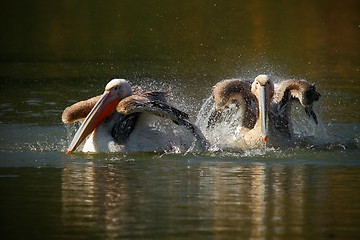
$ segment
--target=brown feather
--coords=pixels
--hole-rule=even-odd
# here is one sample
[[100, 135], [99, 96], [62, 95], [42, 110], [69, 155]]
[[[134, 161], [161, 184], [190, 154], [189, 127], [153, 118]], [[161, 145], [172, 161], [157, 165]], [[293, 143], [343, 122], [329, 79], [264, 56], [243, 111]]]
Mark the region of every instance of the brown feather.
[[[213, 93], [212, 93], [215, 103], [215, 111], [211, 115], [208, 122], [208, 127], [209, 127], [219, 120], [221, 115], [221, 111], [220, 110], [228, 106], [229, 104], [234, 103], [239, 107], [244, 110], [243, 126], [250, 129], [254, 126], [257, 118], [257, 104], [253, 104], [257, 102], [256, 98], [251, 91], [251, 83], [244, 80], [238, 79], [227, 79], [229, 80], [224, 80], [216, 84], [212, 89]], [[255, 108], [251, 107], [254, 105]]]
[[[90, 113], [91, 109], [95, 106], [96, 102], [100, 99], [101, 95], [97, 96], [89, 99], [78, 102], [66, 108], [63, 112], [62, 117], [62, 121], [66, 124], [67, 124], [84, 119]], [[164, 91], [146, 91], [143, 87], [139, 86], [135, 86], [133, 87], [132, 88], [133, 96], [139, 95], [153, 101], [166, 101], [166, 97], [170, 94], [170, 90]]]
[[94, 97], [87, 100], [81, 101], [74, 104], [66, 108], [63, 112], [62, 117], [62, 121], [67, 124], [86, 118], [86, 117], [99, 99], [100, 99], [101, 95]]

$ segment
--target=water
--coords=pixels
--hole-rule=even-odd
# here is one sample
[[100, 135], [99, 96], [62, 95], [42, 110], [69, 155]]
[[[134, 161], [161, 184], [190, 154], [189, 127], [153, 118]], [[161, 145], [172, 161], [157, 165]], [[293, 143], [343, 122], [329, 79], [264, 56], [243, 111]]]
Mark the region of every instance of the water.
[[[47, 1], [38, 0], [30, 2], [14, 1], [2, 4], [0, 50], [0, 230], [3, 239], [250, 239], [360, 239], [360, 174], [359, 129], [360, 9], [358, 1], [333, 2], [319, 1], [303, 1], [295, 6], [291, 2], [265, 1], [111, 1], [106, 3], [93, 1]], [[113, 78], [123, 78], [152, 89], [173, 89], [173, 104], [187, 112], [195, 122], [202, 105], [210, 95], [212, 86], [222, 79], [238, 77], [252, 79], [261, 74], [268, 74], [276, 80], [292, 78], [304, 78], [314, 83], [322, 96], [315, 109], [320, 119], [319, 127], [300, 120], [297, 131], [307, 130], [317, 136], [290, 148], [243, 151], [232, 151], [219, 148], [201, 153], [169, 153], [65, 154], [69, 141], [69, 131], [61, 122], [62, 109], [74, 102], [100, 94], [108, 81]]]

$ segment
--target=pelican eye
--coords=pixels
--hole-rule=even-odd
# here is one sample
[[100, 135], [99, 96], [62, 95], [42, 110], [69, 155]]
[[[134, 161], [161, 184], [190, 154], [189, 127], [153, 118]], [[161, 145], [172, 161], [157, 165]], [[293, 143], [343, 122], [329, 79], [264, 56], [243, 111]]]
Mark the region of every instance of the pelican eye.
[[113, 90], [118, 90], [118, 86], [117, 86], [113, 88], [115, 89]]

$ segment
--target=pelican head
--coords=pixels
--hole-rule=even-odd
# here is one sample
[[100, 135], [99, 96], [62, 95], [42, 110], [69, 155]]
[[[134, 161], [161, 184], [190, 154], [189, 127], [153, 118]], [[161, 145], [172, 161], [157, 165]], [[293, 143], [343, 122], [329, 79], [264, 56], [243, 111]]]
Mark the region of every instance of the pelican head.
[[67, 151], [67, 155], [68, 154], [72, 153], [81, 143], [86, 137], [96, 129], [103, 120], [114, 112], [119, 102], [126, 97], [131, 96], [132, 92], [130, 84], [126, 80], [122, 79], [113, 79], [106, 85], [105, 90], [101, 97], [92, 109], [83, 122], [76, 133]]
[[261, 132], [263, 141], [267, 142], [268, 128], [268, 111], [270, 104], [272, 98], [274, 94], [274, 85], [271, 79], [266, 75], [261, 75], [257, 76], [252, 84], [251, 89], [252, 93], [257, 97], [259, 105], [259, 116], [261, 123]]

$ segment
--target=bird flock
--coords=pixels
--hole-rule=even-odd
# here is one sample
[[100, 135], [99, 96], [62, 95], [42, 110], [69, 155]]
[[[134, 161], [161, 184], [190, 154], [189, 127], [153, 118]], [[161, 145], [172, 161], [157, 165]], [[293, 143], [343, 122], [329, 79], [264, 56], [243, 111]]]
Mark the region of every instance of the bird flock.
[[68, 147], [67, 155], [79, 148], [84, 152], [92, 152], [171, 151], [180, 146], [184, 149], [193, 149], [195, 145], [200, 150], [210, 149], [214, 144], [211, 139], [206, 137], [207, 133], [219, 130], [224, 122], [231, 120], [236, 129], [231, 131], [232, 138], [220, 136], [218, 140], [224, 142], [231, 142], [232, 146], [240, 150], [254, 149], [268, 147], [287, 146], [293, 143], [294, 134], [292, 126], [293, 122], [291, 110], [293, 104], [298, 103], [304, 110], [304, 116], [309, 118], [318, 125], [318, 118], [314, 110], [314, 103], [319, 100], [320, 94], [314, 85], [305, 80], [286, 80], [275, 83], [268, 75], [259, 75], [252, 82], [241, 79], [232, 79], [222, 80], [212, 87], [209, 112], [198, 116], [206, 126], [201, 129], [198, 125], [193, 123], [187, 113], [171, 105], [168, 101], [169, 91], [148, 91], [139, 86], [131, 86], [127, 80], [121, 79], [113, 79], [106, 86], [103, 94], [74, 104], [68, 107], [63, 111], [62, 120], [66, 125], [78, 121], [82, 122]]

